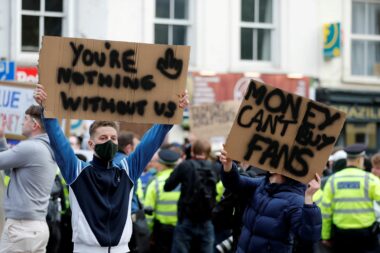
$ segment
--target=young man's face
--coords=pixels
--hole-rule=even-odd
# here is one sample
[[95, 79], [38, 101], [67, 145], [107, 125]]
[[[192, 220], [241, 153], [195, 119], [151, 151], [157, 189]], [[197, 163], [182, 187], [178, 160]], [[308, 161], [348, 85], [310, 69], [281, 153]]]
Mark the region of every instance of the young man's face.
[[35, 128], [38, 127], [38, 122], [34, 118], [27, 114], [26, 114], [24, 118], [24, 120], [22, 124], [22, 134], [27, 137], [30, 137], [32, 134]]
[[112, 127], [108, 126], [104, 126], [96, 129], [94, 134], [90, 139], [88, 142], [90, 148], [93, 150], [95, 149], [95, 145], [104, 143], [110, 140], [115, 144], [118, 144], [118, 138], [116, 129]]

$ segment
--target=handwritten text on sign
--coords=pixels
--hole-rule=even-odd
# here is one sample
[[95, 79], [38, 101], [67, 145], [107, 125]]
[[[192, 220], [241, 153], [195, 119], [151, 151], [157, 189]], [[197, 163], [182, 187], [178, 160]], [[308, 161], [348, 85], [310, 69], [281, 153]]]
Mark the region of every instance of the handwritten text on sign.
[[228, 101], [219, 103], [207, 104], [195, 105], [190, 107], [190, 131], [195, 134], [197, 138], [213, 139], [211, 137], [221, 136], [226, 138], [236, 116], [240, 103], [239, 101]]
[[341, 112], [322, 104], [313, 101], [255, 81], [251, 81], [227, 141], [226, 148], [232, 159], [248, 161], [252, 164], [263, 169], [277, 172], [306, 183], [315, 176], [315, 172], [321, 173], [340, 132], [346, 116]]
[[[178, 96], [185, 89], [189, 52], [189, 47], [179, 46], [154, 45], [133, 43], [52, 37], [46, 36], [43, 40], [43, 47], [40, 54], [40, 82], [47, 88], [49, 96], [46, 107], [48, 116], [59, 116], [75, 118], [119, 120], [124, 121], [146, 123], [178, 123], [183, 115], [177, 112]], [[50, 99], [51, 93], [55, 95]]]

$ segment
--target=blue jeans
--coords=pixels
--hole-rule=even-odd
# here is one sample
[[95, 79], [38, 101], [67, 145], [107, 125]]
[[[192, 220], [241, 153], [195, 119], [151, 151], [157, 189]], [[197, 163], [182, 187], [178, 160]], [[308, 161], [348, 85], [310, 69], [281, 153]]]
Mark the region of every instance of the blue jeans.
[[197, 246], [197, 252], [201, 252], [208, 253], [213, 252], [214, 242], [214, 230], [212, 222], [209, 220], [202, 223], [195, 223], [190, 220], [186, 218], [179, 222], [178, 222], [174, 232], [173, 243], [171, 251], [173, 253], [186, 253], [190, 252], [190, 248], [195, 245]]

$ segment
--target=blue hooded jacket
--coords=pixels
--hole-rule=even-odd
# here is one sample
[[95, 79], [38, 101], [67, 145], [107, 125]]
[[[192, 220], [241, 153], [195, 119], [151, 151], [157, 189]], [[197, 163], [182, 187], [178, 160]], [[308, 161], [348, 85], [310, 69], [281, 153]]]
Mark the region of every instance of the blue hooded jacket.
[[294, 237], [310, 243], [319, 241], [321, 234], [321, 214], [320, 210], [315, 204], [311, 205], [304, 204], [305, 185], [290, 179], [282, 184], [270, 184], [268, 177], [252, 178], [239, 175], [235, 164], [234, 163], [231, 172], [222, 172], [222, 181], [225, 187], [234, 192], [238, 192], [248, 196], [246, 209], [243, 216], [243, 226], [238, 244], [237, 252], [279, 252], [283, 253], [288, 252], [292, 252], [293, 247]]

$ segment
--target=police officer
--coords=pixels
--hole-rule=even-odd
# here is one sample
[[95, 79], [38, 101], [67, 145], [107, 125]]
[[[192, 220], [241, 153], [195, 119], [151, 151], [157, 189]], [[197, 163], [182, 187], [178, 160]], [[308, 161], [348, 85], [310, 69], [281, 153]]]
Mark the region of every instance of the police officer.
[[377, 226], [373, 205], [373, 201], [380, 202], [380, 180], [372, 174], [364, 171], [364, 163], [366, 146], [362, 144], [355, 144], [345, 148], [347, 155], [347, 167], [331, 176], [327, 182], [323, 192], [322, 209], [323, 224], [322, 229], [322, 243], [327, 246], [332, 246], [335, 252], [377, 252], [378, 248], [377, 230]]
[[159, 165], [157, 165], [159, 171], [157, 174], [155, 179], [148, 185], [145, 198], [145, 209], [152, 211], [152, 216], [147, 215], [147, 218], [153, 230], [153, 241], [152, 252], [167, 253], [171, 250], [173, 234], [175, 226], [177, 222], [177, 203], [180, 196], [180, 189], [179, 187], [173, 191], [167, 193], [163, 190], [165, 182], [173, 171], [173, 169], [180, 156], [180, 154], [169, 149], [161, 149], [158, 154], [159, 159], [158, 161]]

